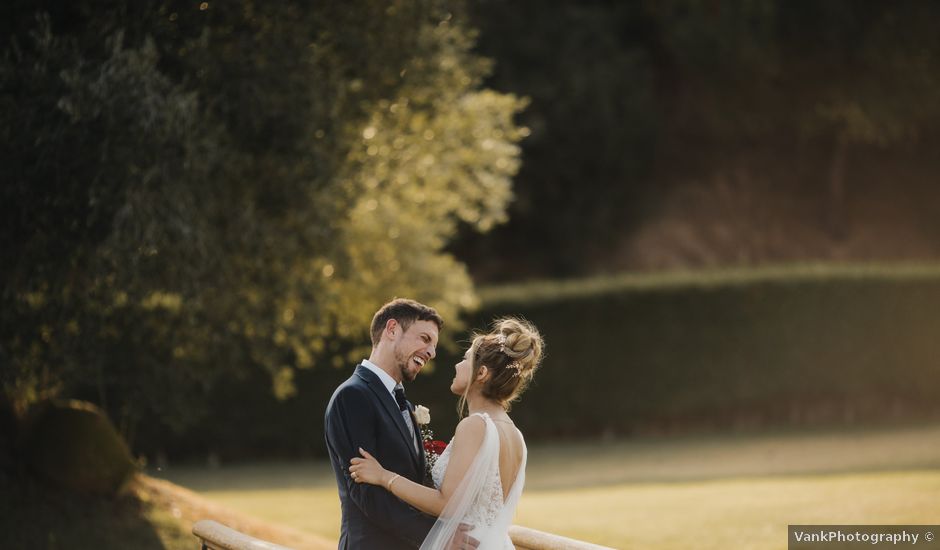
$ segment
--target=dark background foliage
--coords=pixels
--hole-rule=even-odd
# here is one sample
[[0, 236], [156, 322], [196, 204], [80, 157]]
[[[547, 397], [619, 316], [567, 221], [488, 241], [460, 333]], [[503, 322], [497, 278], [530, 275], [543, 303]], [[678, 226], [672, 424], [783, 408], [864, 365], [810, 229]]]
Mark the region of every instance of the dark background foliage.
[[[940, 255], [940, 189], [935, 185], [940, 39], [934, 29], [940, 6], [929, 1], [727, 1], [535, 2], [417, 0], [328, 2], [57, 1], [5, 2], [0, 20], [0, 248], [0, 373], [4, 398], [18, 414], [50, 396], [80, 397], [102, 405], [138, 452], [179, 456], [215, 451], [234, 456], [320, 453], [319, 421], [329, 393], [367, 351], [366, 325], [377, 306], [398, 294], [436, 305], [450, 321], [436, 372], [413, 389], [421, 399], [447, 411], [449, 358], [466, 326], [478, 326], [496, 313], [527, 313], [546, 328], [552, 358], [518, 414], [532, 435], [627, 433], [650, 426], [734, 425], [761, 399], [779, 407], [752, 413], [758, 421], [785, 420], [804, 398], [791, 383], [809, 372], [827, 373], [826, 388], [846, 378], [866, 381], [846, 398], [824, 391], [820, 406], [857, 411], [856, 400], [889, 375], [923, 381], [930, 313], [919, 306], [934, 303], [933, 282], [868, 273], [861, 284], [853, 276], [719, 285], [715, 291], [642, 285], [567, 301], [484, 300], [482, 309], [473, 285], [584, 277], [626, 271], [756, 266], [794, 262], [935, 261]], [[594, 326], [600, 352], [584, 368], [597, 368], [627, 345], [631, 362], [610, 364], [624, 386], [657, 389], [636, 394], [630, 409], [604, 409], [565, 419], [531, 413], [554, 403], [569, 378], [556, 378], [587, 359], [578, 344]], [[884, 399], [903, 410], [921, 410], [921, 394], [885, 384]], [[778, 389], [750, 383], [755, 362]], [[693, 371], [721, 384], [683, 387]], [[829, 334], [831, 350], [813, 338]], [[892, 359], [891, 343], [907, 345]]]
[[[508, 223], [485, 235], [466, 234], [454, 246], [478, 280], [501, 281], [607, 272], [809, 260], [936, 258], [939, 251], [932, 237], [899, 253], [896, 241], [911, 240], [904, 233], [937, 235], [936, 187], [930, 182], [940, 109], [938, 53], [940, 44], [932, 26], [940, 14], [935, 4], [916, 0], [889, 3], [844, 1], [818, 3], [709, 1], [553, 2], [474, 2], [473, 18], [481, 30], [479, 51], [498, 61], [488, 83], [497, 89], [527, 95], [533, 103], [519, 118], [533, 133], [523, 144], [523, 165], [517, 179]], [[891, 234], [881, 243], [866, 230], [876, 226]], [[754, 203], [770, 203], [756, 219], [747, 218]], [[874, 206], [885, 201], [903, 205], [896, 214]], [[795, 243], [780, 242], [779, 233], [795, 234]]]
[[[932, 334], [940, 297], [940, 280], [936, 268], [794, 268], [756, 271], [604, 277], [567, 283], [549, 282], [493, 287], [483, 291], [483, 307], [465, 320], [469, 326], [485, 327], [495, 318], [507, 315], [523, 316], [539, 326], [547, 341], [546, 357], [529, 389], [512, 408], [513, 418], [531, 440], [572, 440], [639, 435], [831, 426], [871, 425], [934, 418], [940, 413], [932, 393], [940, 382], [935, 364], [940, 348]], [[184, 439], [161, 434], [142, 438], [141, 451], [173, 457], [214, 455], [228, 461], [250, 457], [322, 456], [322, 411], [334, 388], [351, 374], [352, 363], [347, 368], [302, 372], [297, 381], [300, 397], [282, 403], [242, 382], [224, 384], [213, 400], [210, 415]], [[460, 353], [441, 350], [432, 368], [408, 386], [409, 400], [430, 407], [436, 436], [448, 440], [458, 420], [455, 397], [448, 391]]]

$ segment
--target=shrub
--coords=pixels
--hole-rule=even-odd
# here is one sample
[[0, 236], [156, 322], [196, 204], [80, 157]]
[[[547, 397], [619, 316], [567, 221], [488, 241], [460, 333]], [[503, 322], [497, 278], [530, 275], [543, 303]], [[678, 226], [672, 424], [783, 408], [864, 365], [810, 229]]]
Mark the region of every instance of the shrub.
[[[467, 324], [482, 327], [492, 318], [508, 314], [525, 316], [539, 327], [548, 342], [544, 365], [513, 414], [530, 436], [563, 436], [798, 424], [869, 421], [887, 418], [907, 418], [940, 411], [934, 396], [940, 384], [940, 344], [935, 336], [940, 308], [940, 269], [932, 267], [799, 267], [783, 269], [594, 278], [580, 281], [530, 283], [481, 290], [484, 306]], [[446, 393], [457, 358], [440, 353], [434, 374], [425, 378], [410, 395], [434, 398], [436, 409], [451, 410]]]
[[73, 401], [52, 401], [39, 406], [27, 434], [26, 455], [31, 470], [42, 478], [69, 489], [86, 493], [109, 495], [116, 494], [133, 472], [135, 467], [127, 447], [110, 421], [100, 409], [89, 403]]

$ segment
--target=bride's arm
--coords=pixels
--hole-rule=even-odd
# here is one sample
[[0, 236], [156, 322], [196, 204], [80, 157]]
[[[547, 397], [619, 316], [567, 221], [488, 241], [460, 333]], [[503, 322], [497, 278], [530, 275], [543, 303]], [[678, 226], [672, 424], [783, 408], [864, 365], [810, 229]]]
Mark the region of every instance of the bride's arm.
[[472, 463], [482, 443], [485, 433], [485, 423], [481, 418], [472, 416], [464, 419], [458, 424], [453, 441], [451, 452], [441, 489], [430, 488], [388, 471], [383, 468], [374, 457], [364, 450], [359, 450], [365, 458], [352, 458], [350, 470], [356, 482], [383, 486], [397, 497], [425, 513], [435, 516], [439, 516]]

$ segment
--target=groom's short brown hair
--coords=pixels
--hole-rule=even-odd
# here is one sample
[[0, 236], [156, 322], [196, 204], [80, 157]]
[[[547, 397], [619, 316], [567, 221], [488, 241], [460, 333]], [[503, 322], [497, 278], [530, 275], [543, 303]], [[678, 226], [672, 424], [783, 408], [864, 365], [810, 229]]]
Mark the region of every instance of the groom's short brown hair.
[[414, 321], [433, 321], [440, 331], [443, 325], [443, 319], [435, 309], [411, 299], [401, 298], [396, 298], [382, 306], [374, 315], [371, 325], [371, 338], [373, 347], [377, 345], [381, 339], [382, 333], [389, 319], [395, 319], [405, 332]]

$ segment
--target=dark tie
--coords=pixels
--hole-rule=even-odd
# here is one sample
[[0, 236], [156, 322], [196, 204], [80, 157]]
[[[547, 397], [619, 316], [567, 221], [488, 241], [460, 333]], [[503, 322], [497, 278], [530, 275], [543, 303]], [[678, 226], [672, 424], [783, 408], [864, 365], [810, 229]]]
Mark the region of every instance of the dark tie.
[[412, 431], [412, 442], [417, 453], [420, 453], [420, 449], [415, 435], [413, 431], [414, 430], [414, 426], [412, 422], [406, 400], [405, 392], [403, 386], [397, 386], [394, 391], [395, 398], [401, 411], [407, 427]]
[[402, 386], [397, 386], [394, 391], [395, 398], [401, 411], [407, 411], [408, 409], [406, 401], [405, 392]]

